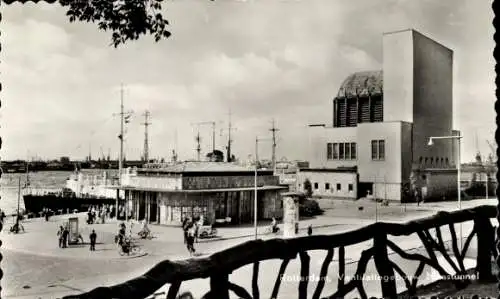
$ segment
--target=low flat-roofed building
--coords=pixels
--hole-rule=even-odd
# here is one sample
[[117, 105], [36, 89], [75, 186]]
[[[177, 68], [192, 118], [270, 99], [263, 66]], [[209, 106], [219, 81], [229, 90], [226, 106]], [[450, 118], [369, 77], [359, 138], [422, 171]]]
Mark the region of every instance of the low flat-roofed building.
[[[133, 218], [137, 220], [145, 220], [150, 223], [154, 223], [170, 225], [180, 225], [185, 217], [198, 217], [202, 215], [210, 223], [225, 221], [233, 224], [248, 223], [253, 222], [254, 215], [255, 170], [231, 163], [219, 162], [185, 162], [172, 165], [163, 164], [149, 165], [145, 168], [129, 171], [123, 176], [121, 189], [125, 191], [125, 197]], [[259, 220], [282, 216], [282, 204], [279, 192], [287, 189], [279, 185], [279, 178], [273, 175], [273, 170], [258, 170], [257, 175], [257, 215]]]

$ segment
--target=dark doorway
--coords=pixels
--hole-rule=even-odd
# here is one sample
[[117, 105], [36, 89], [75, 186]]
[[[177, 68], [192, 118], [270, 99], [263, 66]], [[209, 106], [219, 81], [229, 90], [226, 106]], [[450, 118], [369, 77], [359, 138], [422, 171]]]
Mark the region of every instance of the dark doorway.
[[150, 205], [149, 216], [150, 214], [149, 221], [150, 222], [157, 222], [157, 211], [158, 207], [157, 198], [157, 193], [151, 193], [150, 195], [150, 199], [149, 201]]
[[257, 193], [258, 215], [257, 213], [258, 220], [262, 220], [264, 218], [264, 214], [266, 209], [264, 198], [265, 194], [265, 191], [258, 191]]
[[369, 194], [373, 194], [373, 183], [364, 183], [360, 182], [358, 183], [357, 194], [357, 199], [362, 198], [367, 196], [368, 191], [371, 193]]
[[139, 197], [139, 205], [138, 216], [138, 220], [142, 221], [143, 220], [145, 219], [146, 206], [145, 201], [145, 193], [143, 192], [142, 191]]

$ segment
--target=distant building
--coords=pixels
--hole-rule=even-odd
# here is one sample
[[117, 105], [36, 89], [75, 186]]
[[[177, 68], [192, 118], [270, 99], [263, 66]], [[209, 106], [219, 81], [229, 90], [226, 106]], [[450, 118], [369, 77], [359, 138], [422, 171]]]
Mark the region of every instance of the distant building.
[[378, 198], [400, 201], [413, 199], [416, 192], [424, 198], [439, 198], [456, 195], [456, 163], [457, 139], [435, 140], [433, 146], [428, 145], [429, 137], [455, 135], [460, 132], [453, 130], [453, 100], [452, 95], [453, 51], [412, 29], [383, 34], [383, 70], [359, 72], [350, 75], [345, 79], [333, 101], [333, 126], [315, 126], [310, 128], [311, 139], [310, 168], [299, 171], [296, 188], [303, 191], [303, 182], [308, 178], [313, 186], [313, 195], [348, 198], [359, 198], [371, 194]]
[[[224, 221], [236, 224], [253, 222], [254, 216], [254, 186], [255, 174], [254, 170], [226, 162], [185, 162], [174, 164], [148, 164], [146, 168], [142, 168], [124, 175], [121, 189], [125, 191], [125, 196], [134, 219], [139, 220], [145, 219], [151, 223], [180, 225], [183, 219], [187, 217], [198, 217], [202, 215], [208, 222]], [[282, 216], [282, 205], [279, 192], [287, 189], [279, 185], [278, 177], [274, 176], [272, 170], [266, 171], [258, 170], [258, 195], [257, 209], [258, 219], [269, 219]]]

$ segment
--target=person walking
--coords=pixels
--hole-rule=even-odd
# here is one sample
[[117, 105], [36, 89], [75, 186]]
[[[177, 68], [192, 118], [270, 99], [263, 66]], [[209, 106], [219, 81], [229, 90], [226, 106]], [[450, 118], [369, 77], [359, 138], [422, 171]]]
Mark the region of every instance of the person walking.
[[184, 218], [182, 225], [184, 240], [184, 244], [187, 244], [187, 240], [188, 232], [187, 234], [188, 228], [188, 218], [186, 218], [188, 217]]
[[0, 221], [2, 224], [2, 225], [4, 224], [4, 220], [6, 217], [6, 215], [3, 210], [0, 210], [1, 211], [0, 214]]
[[57, 233], [59, 244], [59, 248], [63, 248], [63, 234], [64, 230], [63, 226], [60, 226], [60, 228], [58, 232]]
[[187, 233], [187, 248], [191, 256], [195, 253], [194, 243], [195, 235], [195, 226], [196, 225], [192, 224]]
[[62, 232], [63, 240], [63, 248], [67, 248], [68, 242], [69, 231], [67, 227], [64, 227], [63, 234]]
[[312, 225], [309, 225], [307, 230], [308, 236], [311, 236], [312, 234]]
[[94, 229], [93, 229], [89, 237], [90, 241], [90, 251], [95, 251], [95, 247], [96, 241], [97, 236]]

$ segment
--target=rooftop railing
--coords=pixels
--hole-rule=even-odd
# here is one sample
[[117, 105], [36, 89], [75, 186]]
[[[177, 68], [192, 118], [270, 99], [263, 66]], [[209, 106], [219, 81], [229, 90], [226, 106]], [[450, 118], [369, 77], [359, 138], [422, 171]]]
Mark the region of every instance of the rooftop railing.
[[[308, 298], [308, 279], [311, 265], [309, 251], [322, 250], [328, 252], [321, 265], [320, 278], [312, 295], [313, 299], [351, 297], [357, 290], [361, 298], [368, 298], [362, 278], [366, 271], [368, 262], [373, 259], [377, 274], [390, 279], [380, 279], [381, 292], [384, 298], [397, 298], [396, 274], [403, 278], [409, 298], [416, 293], [418, 282], [426, 266], [435, 270], [443, 277], [450, 277], [457, 288], [462, 288], [471, 282], [466, 277], [467, 270], [464, 264], [467, 252], [473, 237], [477, 236], [477, 257], [476, 276], [479, 281], [490, 281], [495, 278], [492, 273], [492, 258], [497, 256], [495, 245], [495, 233], [490, 218], [496, 218], [496, 206], [480, 206], [474, 208], [452, 212], [440, 212], [434, 216], [408, 222], [403, 224], [379, 222], [348, 232], [330, 235], [319, 235], [289, 239], [254, 240], [219, 252], [205, 258], [180, 261], [162, 261], [141, 276], [111, 287], [99, 287], [83, 294], [64, 297], [64, 299], [79, 298], [146, 298], [168, 284], [169, 288], [165, 298], [172, 299], [177, 298], [182, 282], [201, 278], [210, 280], [210, 288], [203, 298], [229, 299], [230, 292], [234, 292], [239, 298], [254, 299], [261, 297], [258, 283], [259, 275], [259, 266], [262, 262], [272, 259], [282, 260], [271, 294], [265, 297], [276, 298], [280, 289], [281, 279], [290, 261], [299, 258], [300, 262], [300, 280], [297, 291], [299, 299]], [[351, 280], [345, 282], [346, 252], [345, 247], [371, 240], [374, 244], [363, 252]], [[407, 236], [416, 234], [422, 243], [427, 256], [417, 253], [410, 253], [402, 249], [387, 237]], [[251, 291], [229, 281], [229, 275], [234, 271], [247, 265], [253, 265]], [[323, 294], [328, 269], [336, 253], [338, 257], [338, 276], [337, 290], [332, 294]], [[473, 220], [474, 226], [460, 251], [456, 239], [455, 224]], [[388, 248], [403, 259], [419, 262], [415, 273], [407, 274], [395, 263], [389, 259]], [[446, 248], [441, 231], [442, 227], [448, 227], [451, 237], [451, 250]], [[440, 253], [456, 273], [450, 274], [439, 261], [436, 252]], [[435, 238], [431, 234], [431, 229], [435, 229]], [[270, 272], [265, 275], [270, 278]]]

